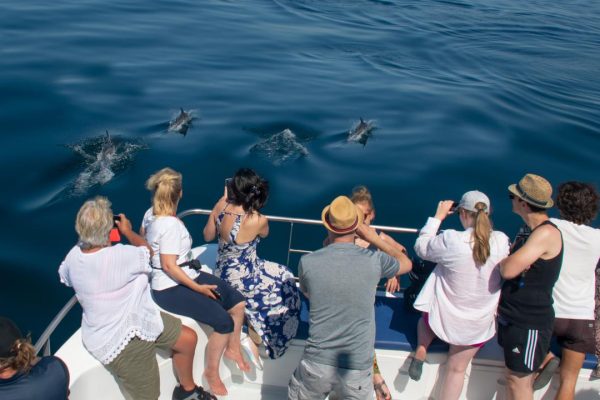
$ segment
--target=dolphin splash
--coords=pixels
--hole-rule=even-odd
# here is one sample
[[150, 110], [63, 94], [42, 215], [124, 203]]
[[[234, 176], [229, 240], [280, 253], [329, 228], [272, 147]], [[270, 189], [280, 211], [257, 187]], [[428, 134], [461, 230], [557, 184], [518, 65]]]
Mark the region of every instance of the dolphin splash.
[[180, 108], [180, 112], [174, 119], [170, 121], [168, 129], [169, 132], [176, 132], [185, 135], [192, 124], [192, 120], [194, 119], [192, 110], [185, 111], [183, 108]]
[[306, 147], [300, 143], [296, 135], [289, 129], [284, 129], [284, 130], [269, 137], [251, 147], [250, 152], [259, 154], [272, 161], [273, 165], [280, 165], [284, 163], [292, 161], [305, 156], [309, 153]]
[[362, 117], [361, 117], [359, 122], [351, 129], [349, 130], [347, 140], [349, 142], [357, 142], [362, 144], [365, 146], [374, 129], [375, 129], [375, 125], [373, 121], [364, 121]]
[[75, 179], [68, 189], [69, 194], [77, 196], [85, 194], [93, 186], [106, 184], [118, 173], [124, 170], [130, 163], [133, 159], [135, 153], [146, 146], [135, 141], [119, 140], [112, 137], [107, 130], [105, 135], [88, 139], [80, 143], [72, 145], [67, 145], [74, 153], [81, 157], [84, 168]]

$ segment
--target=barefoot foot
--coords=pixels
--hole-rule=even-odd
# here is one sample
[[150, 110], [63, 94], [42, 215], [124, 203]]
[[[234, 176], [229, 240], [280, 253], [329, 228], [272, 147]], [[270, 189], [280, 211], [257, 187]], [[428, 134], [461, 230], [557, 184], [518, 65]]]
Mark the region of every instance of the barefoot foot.
[[218, 396], [226, 396], [228, 393], [226, 388], [224, 384], [218, 375], [218, 374], [213, 375], [213, 374], [204, 373], [204, 377], [212, 393]]
[[235, 362], [240, 370], [244, 372], [249, 372], [250, 370], [250, 365], [244, 358], [241, 352], [241, 350], [236, 351], [232, 351], [228, 349], [224, 351], [224, 357], [225, 357]]

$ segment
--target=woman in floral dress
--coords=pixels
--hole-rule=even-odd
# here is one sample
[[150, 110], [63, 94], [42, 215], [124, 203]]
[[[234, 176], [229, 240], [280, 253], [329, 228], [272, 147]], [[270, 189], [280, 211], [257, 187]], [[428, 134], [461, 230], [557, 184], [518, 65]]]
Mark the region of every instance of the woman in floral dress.
[[[259, 211], [266, 202], [268, 195], [268, 183], [250, 169], [243, 168], [238, 171], [233, 178], [226, 180], [225, 193], [214, 207], [204, 229], [204, 237], [207, 242], [218, 237], [219, 247], [215, 274], [241, 292], [246, 298], [246, 316], [249, 327], [257, 333], [270, 358], [277, 358], [284, 354], [291, 339], [295, 336], [298, 325], [300, 303], [298, 291], [292, 274], [285, 266], [258, 258], [256, 248], [261, 238], [265, 238], [269, 233], [268, 221]], [[258, 350], [257, 337], [249, 343], [255, 363], [260, 369], [261, 365]]]

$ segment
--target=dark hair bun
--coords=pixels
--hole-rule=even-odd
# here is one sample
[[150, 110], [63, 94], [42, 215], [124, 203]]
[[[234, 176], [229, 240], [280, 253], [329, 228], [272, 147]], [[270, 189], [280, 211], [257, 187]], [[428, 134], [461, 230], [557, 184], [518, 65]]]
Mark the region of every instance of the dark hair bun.
[[244, 211], [248, 212], [257, 211], [261, 209], [267, 201], [269, 189], [268, 181], [261, 178], [254, 170], [247, 168], [241, 168], [235, 174], [230, 185], [232, 202], [243, 207]]

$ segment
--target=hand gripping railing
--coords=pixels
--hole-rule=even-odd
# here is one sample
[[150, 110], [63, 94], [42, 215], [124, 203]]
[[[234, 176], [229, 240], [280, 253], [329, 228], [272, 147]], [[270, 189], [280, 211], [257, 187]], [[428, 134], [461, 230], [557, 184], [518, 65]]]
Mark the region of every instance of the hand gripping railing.
[[[63, 307], [47, 327], [35, 344], [37, 354], [42, 350], [44, 356], [51, 354], [50, 340], [51, 336], [57, 327], [77, 302], [76, 296], [73, 296]], [[287, 265], [289, 265], [290, 253], [299, 253], [303, 254], [312, 252], [308, 250], [292, 248], [293, 230], [294, 224], [319, 225], [323, 224], [321, 220], [317, 220], [285, 217], [265, 215], [268, 221], [290, 223], [290, 228], [288, 242]], [[399, 233], [418, 233], [418, 229], [374, 225], [370, 225], [375, 229], [388, 232]], [[209, 215], [212, 210], [202, 209], [189, 209], [178, 214], [178, 217], [182, 219], [187, 216], [194, 215]]]

